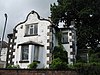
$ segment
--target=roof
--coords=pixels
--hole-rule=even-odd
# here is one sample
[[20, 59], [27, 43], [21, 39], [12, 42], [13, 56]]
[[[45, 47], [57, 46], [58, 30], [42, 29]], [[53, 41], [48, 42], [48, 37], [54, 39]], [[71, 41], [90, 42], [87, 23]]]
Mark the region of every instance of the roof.
[[[2, 48], [7, 48], [8, 44], [7, 42], [3, 41], [2, 44]], [[1, 40], [0, 42], [0, 49], [1, 47]]]
[[30, 41], [26, 42], [23, 43], [17, 45], [19, 46], [22, 45], [35, 45], [40, 46], [44, 46], [44, 45], [37, 43], [33, 41]]

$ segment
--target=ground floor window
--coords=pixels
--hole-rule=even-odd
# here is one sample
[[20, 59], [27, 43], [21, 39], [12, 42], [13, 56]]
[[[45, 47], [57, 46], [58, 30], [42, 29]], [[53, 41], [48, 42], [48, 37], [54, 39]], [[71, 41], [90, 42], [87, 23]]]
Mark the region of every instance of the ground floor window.
[[21, 51], [21, 60], [28, 60], [29, 56], [28, 58], [29, 54], [29, 45], [23, 45]]

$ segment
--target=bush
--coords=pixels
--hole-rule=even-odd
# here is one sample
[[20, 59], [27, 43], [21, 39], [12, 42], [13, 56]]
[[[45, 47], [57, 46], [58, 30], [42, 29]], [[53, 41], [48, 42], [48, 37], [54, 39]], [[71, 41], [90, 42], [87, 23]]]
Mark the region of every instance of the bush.
[[100, 75], [100, 70], [99, 72], [100, 68], [100, 63], [94, 63], [96, 62], [92, 63], [77, 63], [72, 66], [74, 66], [74, 70], [75, 68], [79, 74], [80, 75]]
[[60, 58], [57, 58], [53, 60], [50, 66], [51, 69], [67, 69], [68, 68], [67, 63], [62, 61]]
[[41, 63], [39, 62], [33, 61], [32, 63], [28, 65], [28, 68], [31, 69], [36, 69], [38, 65], [38, 63]]
[[21, 67], [18, 65], [8, 65], [7, 68], [12, 69], [16, 69]]

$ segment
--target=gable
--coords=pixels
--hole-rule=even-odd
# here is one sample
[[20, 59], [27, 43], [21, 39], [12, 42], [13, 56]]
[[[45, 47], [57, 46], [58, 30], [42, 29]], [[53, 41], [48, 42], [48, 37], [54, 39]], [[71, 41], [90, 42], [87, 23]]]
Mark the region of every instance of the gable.
[[29, 24], [36, 23], [43, 21], [48, 22], [51, 24], [52, 24], [51, 21], [47, 20], [49, 19], [40, 18], [39, 14], [37, 12], [33, 11], [31, 11], [27, 16], [25, 20], [25, 21], [19, 23], [15, 26], [14, 30], [16, 30], [17, 27], [21, 25]]

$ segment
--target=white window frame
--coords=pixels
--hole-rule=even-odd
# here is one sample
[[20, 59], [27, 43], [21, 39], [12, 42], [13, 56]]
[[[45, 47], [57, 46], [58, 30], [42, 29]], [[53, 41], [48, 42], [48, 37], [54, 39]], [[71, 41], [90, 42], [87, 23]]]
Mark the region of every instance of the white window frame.
[[37, 35], [38, 33], [38, 24], [36, 23], [34, 24], [27, 24], [25, 27], [25, 35]]

